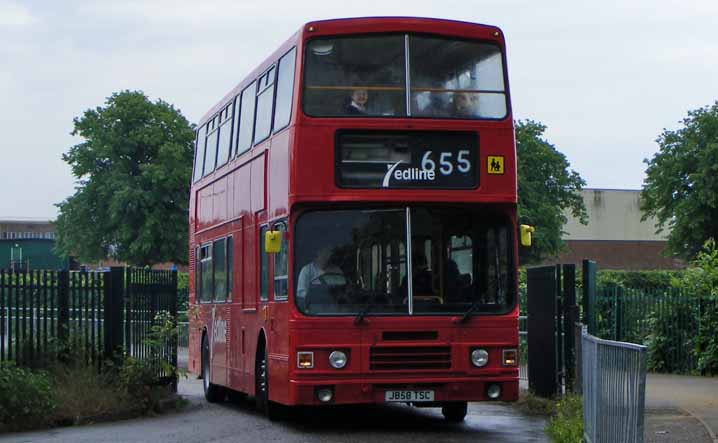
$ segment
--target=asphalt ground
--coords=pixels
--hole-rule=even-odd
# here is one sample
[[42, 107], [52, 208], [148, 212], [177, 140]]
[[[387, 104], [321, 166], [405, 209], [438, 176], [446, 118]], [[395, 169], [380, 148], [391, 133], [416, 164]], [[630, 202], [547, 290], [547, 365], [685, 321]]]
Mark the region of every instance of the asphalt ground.
[[256, 412], [250, 399], [235, 403], [209, 404], [203, 399], [200, 380], [182, 380], [179, 387], [179, 393], [189, 400], [189, 406], [183, 411], [154, 417], [117, 422], [0, 436], [0, 443], [53, 443], [68, 442], [79, 443], [152, 442], [297, 442], [432, 442], [547, 442], [544, 432], [545, 418], [523, 416], [509, 404], [495, 403], [475, 403], [470, 405], [466, 422], [459, 424], [446, 423], [437, 408], [419, 409], [401, 405], [364, 406], [316, 408], [302, 408], [292, 411], [289, 420], [273, 422]]
[[712, 443], [713, 441], [708, 432], [697, 418], [682, 409], [672, 408], [651, 408], [646, 410], [644, 423], [645, 429], [645, 443]]
[[[664, 374], [648, 374], [646, 386], [646, 438], [650, 437], [656, 441], [683, 441], [695, 443], [718, 443], [718, 379], [714, 377], [700, 377]], [[672, 435], [673, 439], [659, 440], [663, 435]], [[659, 431], [668, 431], [668, 433], [655, 434]], [[649, 429], [649, 424], [654, 427]], [[666, 429], [660, 429], [662, 425]]]

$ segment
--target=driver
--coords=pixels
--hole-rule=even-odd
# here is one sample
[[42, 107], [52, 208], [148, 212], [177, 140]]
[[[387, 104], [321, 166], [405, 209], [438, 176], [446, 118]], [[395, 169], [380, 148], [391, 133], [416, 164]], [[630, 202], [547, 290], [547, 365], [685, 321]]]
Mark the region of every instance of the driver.
[[299, 306], [305, 307], [306, 296], [312, 284], [317, 284], [317, 278], [325, 274], [339, 274], [344, 275], [341, 269], [337, 266], [331, 263], [332, 252], [332, 248], [328, 247], [321, 248], [314, 260], [302, 267], [298, 277], [297, 292], [296, 296]]

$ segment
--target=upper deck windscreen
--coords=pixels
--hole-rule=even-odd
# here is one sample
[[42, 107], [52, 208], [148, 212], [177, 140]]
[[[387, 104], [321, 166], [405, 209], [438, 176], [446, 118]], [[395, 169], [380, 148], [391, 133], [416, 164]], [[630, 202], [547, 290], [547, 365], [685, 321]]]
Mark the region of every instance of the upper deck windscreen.
[[305, 114], [318, 117], [355, 117], [368, 116], [476, 119], [501, 119], [507, 115], [507, 106], [502, 56], [498, 44], [423, 35], [375, 35], [317, 39], [309, 41], [306, 52], [303, 103]]

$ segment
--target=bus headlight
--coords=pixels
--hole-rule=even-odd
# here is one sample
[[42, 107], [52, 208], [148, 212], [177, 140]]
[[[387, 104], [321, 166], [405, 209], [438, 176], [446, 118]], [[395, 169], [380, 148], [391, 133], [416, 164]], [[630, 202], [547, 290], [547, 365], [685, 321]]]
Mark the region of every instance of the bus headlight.
[[333, 351], [329, 356], [329, 362], [332, 367], [336, 369], [340, 369], [346, 366], [348, 360], [346, 354], [341, 351]]
[[471, 353], [471, 361], [473, 365], [477, 367], [481, 367], [485, 366], [488, 362], [489, 358], [488, 352], [483, 349], [474, 349]]

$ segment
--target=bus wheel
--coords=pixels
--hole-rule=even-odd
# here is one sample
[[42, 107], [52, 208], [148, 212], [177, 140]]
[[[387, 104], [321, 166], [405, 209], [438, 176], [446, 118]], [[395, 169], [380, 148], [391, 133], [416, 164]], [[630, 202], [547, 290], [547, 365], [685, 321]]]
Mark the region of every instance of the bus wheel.
[[467, 402], [453, 402], [451, 403], [446, 403], [442, 408], [442, 413], [446, 421], [456, 423], [462, 422], [467, 414]]
[[202, 373], [204, 396], [208, 402], [213, 403], [223, 401], [225, 397], [225, 392], [223, 388], [210, 382], [210, 359], [209, 344], [206, 335], [204, 335], [202, 341]]
[[266, 350], [263, 343], [258, 350], [256, 359], [255, 378], [255, 397], [257, 409], [273, 421], [280, 419], [280, 405], [274, 403], [269, 400], [269, 380]]

